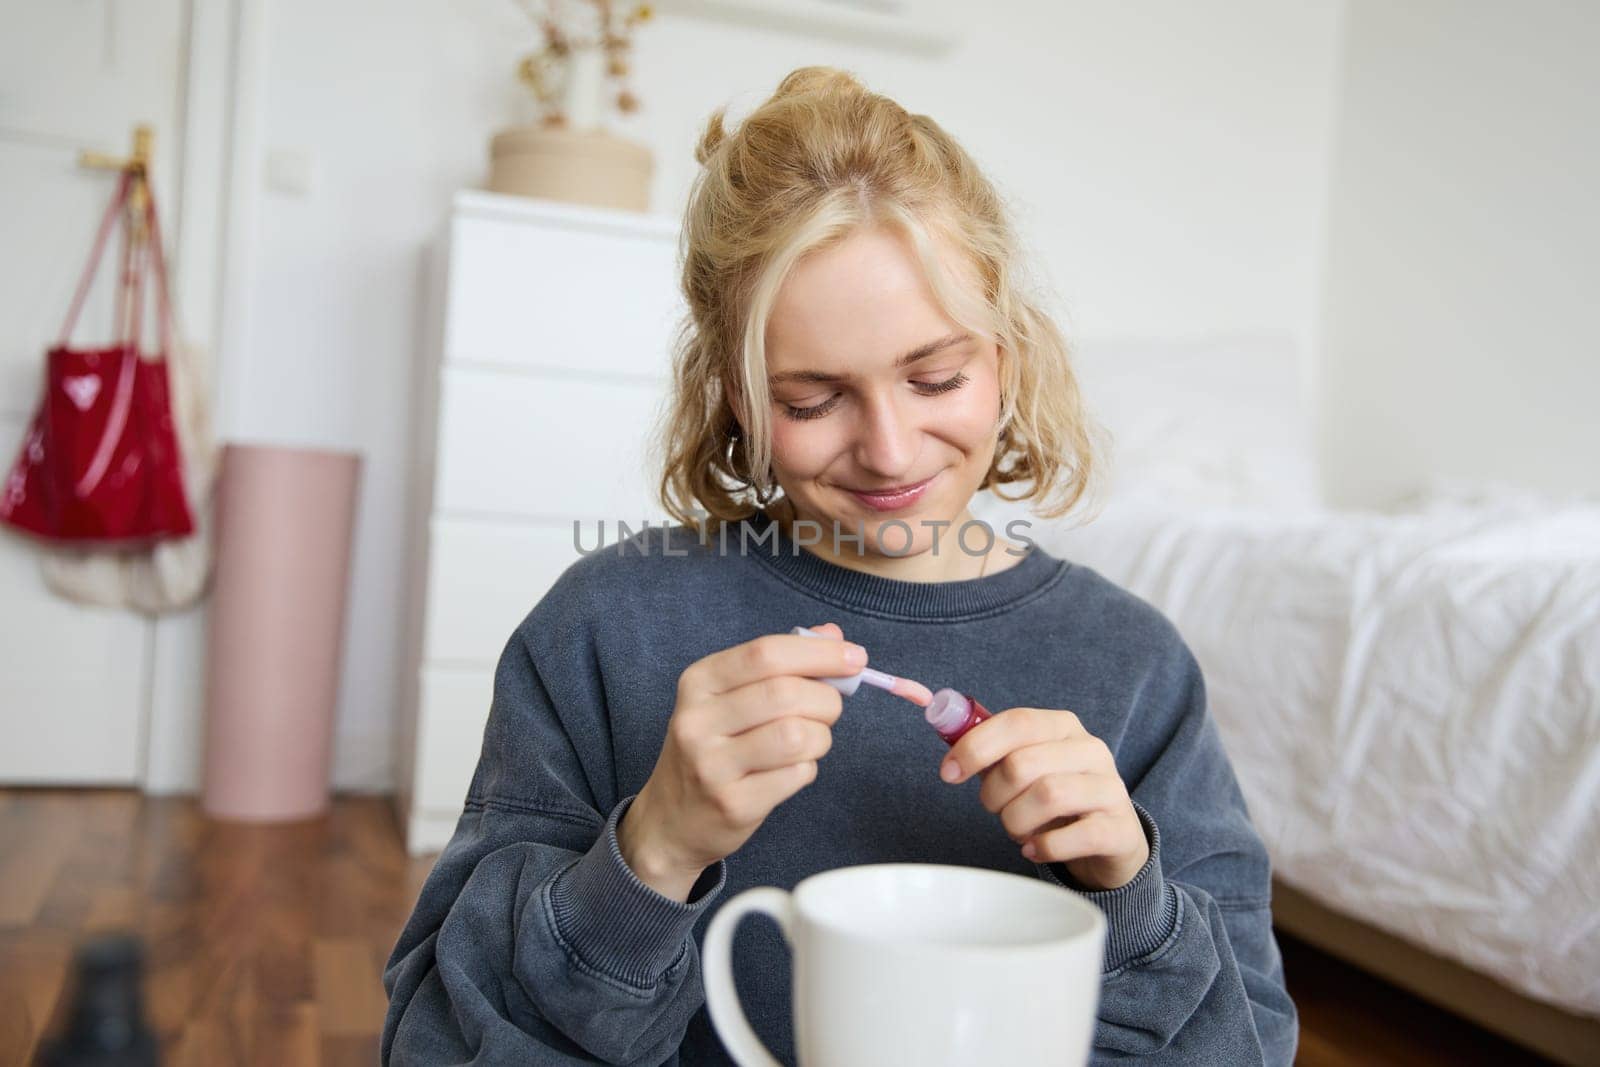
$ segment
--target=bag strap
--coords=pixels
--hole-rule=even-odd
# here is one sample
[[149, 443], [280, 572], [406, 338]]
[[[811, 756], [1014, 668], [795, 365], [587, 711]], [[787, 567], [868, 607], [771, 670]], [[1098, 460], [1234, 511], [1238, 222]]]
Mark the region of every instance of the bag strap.
[[132, 226], [124, 225], [120, 231], [120, 273], [118, 278], [114, 314], [114, 339], [131, 348], [137, 356], [137, 344], [129, 342], [140, 335], [139, 323], [143, 297], [143, 270], [142, 247], [135, 239]]
[[[80, 500], [95, 491], [107, 472], [117, 447], [127, 426], [140, 353], [145, 274], [154, 272], [157, 291], [162, 350], [156, 362], [172, 350], [173, 319], [159, 223], [152, 194], [146, 196], [145, 220], [147, 231], [144, 241], [136, 241], [128, 228], [124, 228], [122, 289], [117, 306], [117, 333], [126, 340], [106, 424], [89, 465], [73, 489]], [[62, 342], [63, 346], [79, 311], [88, 283], [82, 284]], [[103, 225], [91, 263], [91, 275], [102, 253], [107, 227]], [[126, 200], [126, 175], [111, 208]]]
[[[159, 317], [160, 341], [160, 357], [165, 358], [174, 352], [174, 315], [171, 302], [168, 274], [164, 253], [164, 245], [159, 224], [153, 190], [146, 187], [146, 202], [147, 240], [145, 244], [158, 292], [157, 312]], [[138, 333], [136, 324], [134, 338], [136, 350], [138, 345]]]
[[132, 176], [130, 172], [123, 171], [112, 199], [107, 208], [87, 264], [81, 278], [57, 343], [57, 347], [65, 347], [68, 343], [103, 255], [107, 240], [121, 210], [126, 202]]
[[[154, 274], [157, 292], [160, 339], [159, 359], [173, 351], [174, 327], [169, 281], [154, 194], [145, 178], [144, 220], [146, 232], [144, 241], [135, 242], [127, 226], [123, 231], [122, 276], [116, 307], [115, 327], [117, 340], [129, 343], [137, 353], [141, 347], [144, 298], [143, 282], [147, 272]], [[130, 171], [123, 171], [104, 217], [57, 343], [58, 348], [67, 346], [103, 257], [110, 233], [121, 211], [128, 203], [134, 177]]]

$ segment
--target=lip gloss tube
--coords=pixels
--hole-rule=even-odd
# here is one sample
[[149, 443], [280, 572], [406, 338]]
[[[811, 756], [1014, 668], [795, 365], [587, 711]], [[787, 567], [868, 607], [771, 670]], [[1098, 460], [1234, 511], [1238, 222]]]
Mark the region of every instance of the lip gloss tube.
[[967, 732], [981, 722], [992, 717], [992, 713], [975, 699], [951, 688], [942, 688], [935, 692], [925, 711], [925, 718], [951, 747]]

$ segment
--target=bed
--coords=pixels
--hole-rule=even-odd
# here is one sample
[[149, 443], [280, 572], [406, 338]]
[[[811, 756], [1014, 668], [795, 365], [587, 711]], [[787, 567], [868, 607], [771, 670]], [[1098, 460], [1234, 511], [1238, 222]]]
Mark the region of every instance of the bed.
[[[1031, 519], [1030, 537], [1057, 555], [1094, 569], [1157, 606], [1178, 626], [1206, 672], [1209, 702], [1274, 863], [1278, 925], [1560, 1060], [1600, 1063], [1600, 501], [1437, 481], [1383, 511], [1333, 512], [1318, 501], [1300, 374], [1287, 343], [1260, 338], [1212, 340], [1198, 345], [1120, 343], [1089, 348], [1081, 357], [1087, 398], [1108, 429], [1113, 475], [1094, 521]], [[996, 523], [1027, 513], [991, 500], [978, 513]]]

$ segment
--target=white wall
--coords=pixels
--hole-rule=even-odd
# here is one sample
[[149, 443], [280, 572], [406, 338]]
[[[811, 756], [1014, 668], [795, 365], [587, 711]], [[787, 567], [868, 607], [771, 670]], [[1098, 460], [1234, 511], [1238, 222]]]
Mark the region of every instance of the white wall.
[[1600, 492], [1600, 318], [1595, 311], [1600, 279], [1600, 63], [1600, 6], [1580, 2], [1475, 0], [1351, 0], [1328, 246], [1321, 439], [1327, 492], [1334, 503], [1349, 506], [1379, 504], [1433, 477], [1492, 479], [1539, 490]]
[[[636, 81], [648, 110], [619, 130], [652, 144], [658, 158], [653, 207], [676, 216], [693, 176], [693, 138], [712, 107], [732, 101], [741, 115], [795, 66], [823, 61], [855, 70], [873, 86], [942, 121], [986, 166], [1013, 203], [1020, 229], [1080, 335], [1182, 336], [1215, 331], [1290, 333], [1309, 352], [1314, 341], [1341, 3], [1336, 0], [1168, 0], [1130, 4], [1006, 0], [976, 9], [957, 3], [962, 43], [940, 59], [667, 14], [643, 28]], [[257, 189], [243, 336], [224, 356], [222, 430], [230, 439], [360, 449], [368, 459], [358, 527], [335, 778], [344, 787], [387, 788], [392, 780], [390, 733], [398, 690], [407, 424], [420, 247], [440, 219], [451, 190], [481, 182], [489, 134], [524, 115], [512, 70], [533, 37], [512, 4], [495, 0], [276, 0], [264, 6], [262, 79], [255, 85], [260, 150], [302, 153], [312, 162], [310, 193], [300, 198], [261, 188], [262, 160], [238, 177]]]

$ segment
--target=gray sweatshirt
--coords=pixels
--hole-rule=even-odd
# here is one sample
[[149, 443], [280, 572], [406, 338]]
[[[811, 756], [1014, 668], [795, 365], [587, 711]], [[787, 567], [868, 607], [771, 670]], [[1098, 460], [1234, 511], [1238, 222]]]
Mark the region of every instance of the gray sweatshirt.
[[[936, 862], [1013, 872], [1066, 885], [1101, 908], [1108, 922], [1094, 1061], [1136, 1056], [1182, 1065], [1291, 1064], [1299, 1030], [1269, 918], [1269, 864], [1208, 711], [1201, 669], [1175, 628], [1157, 609], [1088, 568], [1055, 558], [1034, 543], [1013, 567], [975, 579], [920, 584], [845, 569], [794, 544], [761, 513], [702, 545], [688, 527], [654, 528], [577, 558], [511, 635], [499, 659], [481, 753], [455, 833], [438, 860], [384, 970], [389, 1006], [382, 1037], [383, 1064], [728, 1064], [705, 1009], [698, 947], [716, 907], [743, 889], [766, 885], [788, 888], [827, 868], [881, 862]], [[635, 877], [618, 850], [616, 825], [654, 768], [672, 712], [678, 675], [697, 659], [759, 636], [831, 621], [868, 650], [876, 668], [969, 693], [995, 712], [1015, 706], [1071, 709], [1111, 750], [1150, 841], [1149, 863], [1124, 887], [1083, 892], [1061, 864], [1032, 864], [979, 800], [979, 776], [953, 787], [937, 775], [948, 748], [913, 705], [869, 686], [848, 697], [816, 781], [777, 807], [743, 847], [703, 874], [685, 904], [659, 894]], [[782, 1061], [794, 1063], [788, 952], [774, 923], [748, 922], [734, 942], [734, 973], [752, 1027]]]

